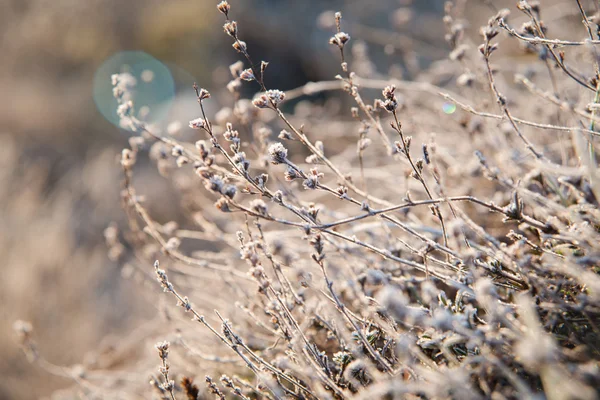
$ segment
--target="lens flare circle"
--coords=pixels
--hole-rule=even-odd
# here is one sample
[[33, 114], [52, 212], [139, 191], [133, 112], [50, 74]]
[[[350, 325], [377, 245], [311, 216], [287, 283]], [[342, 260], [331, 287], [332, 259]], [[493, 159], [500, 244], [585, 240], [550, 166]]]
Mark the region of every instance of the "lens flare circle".
[[116, 111], [118, 104], [112, 93], [111, 77], [113, 74], [128, 73], [135, 77], [137, 82], [131, 93], [131, 98], [134, 104], [134, 115], [138, 118], [151, 124], [162, 122], [167, 118], [175, 96], [175, 82], [169, 68], [163, 63], [147, 53], [140, 51], [124, 51], [115, 54], [102, 63], [95, 73], [93, 85], [93, 97], [98, 111], [110, 122], [120, 128], [119, 119]]
[[457, 108], [455, 104], [451, 103], [444, 103], [442, 107], [442, 109], [444, 113], [449, 115], [455, 113]]

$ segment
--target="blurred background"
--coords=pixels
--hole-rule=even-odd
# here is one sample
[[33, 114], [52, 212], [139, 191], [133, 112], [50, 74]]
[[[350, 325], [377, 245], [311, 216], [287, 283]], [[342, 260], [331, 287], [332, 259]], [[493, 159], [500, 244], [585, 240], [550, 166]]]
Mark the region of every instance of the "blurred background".
[[[217, 0], [0, 0], [0, 248], [3, 288], [0, 293], [0, 399], [27, 399], [48, 397], [56, 390], [71, 385], [68, 380], [53, 376], [28, 363], [18, 347], [11, 325], [18, 319], [32, 321], [41, 352], [55, 364], [66, 365], [88, 362], [90, 355], [110, 351], [112, 340], [135, 330], [156, 315], [156, 307], [146, 300], [136, 283], [122, 279], [121, 270], [108, 256], [102, 232], [111, 222], [124, 223], [119, 194], [121, 178], [118, 155], [129, 139], [129, 133], [110, 122], [97, 108], [109, 102], [111, 86], [106, 67], [120, 73], [116, 64], [105, 63], [124, 52], [141, 51], [153, 57], [158, 68], [167, 67], [172, 79], [166, 113], [186, 126], [196, 107], [191, 85], [195, 81], [212, 92], [216, 102], [231, 102], [223, 88], [229, 79], [228, 65], [238, 59], [222, 29], [223, 19], [216, 9]], [[268, 87], [288, 90], [310, 81], [331, 80], [339, 71], [339, 53], [327, 43], [333, 31], [333, 11], [343, 10], [344, 28], [353, 38], [350, 55], [360, 76], [417, 79], [419, 69], [447, 56], [442, 0], [348, 0], [231, 0], [233, 18], [239, 22], [241, 34], [256, 60], [269, 60]], [[177, 219], [162, 197], [154, 168], [147, 168], [147, 188], [155, 194], [150, 208], [157, 220]], [[515, 2], [494, 1], [494, 6], [478, 1], [460, 2], [483, 23], [495, 8]], [[143, 343], [131, 343], [131, 354], [144, 351]], [[476, 35], [480, 24], [466, 27], [468, 33]]]

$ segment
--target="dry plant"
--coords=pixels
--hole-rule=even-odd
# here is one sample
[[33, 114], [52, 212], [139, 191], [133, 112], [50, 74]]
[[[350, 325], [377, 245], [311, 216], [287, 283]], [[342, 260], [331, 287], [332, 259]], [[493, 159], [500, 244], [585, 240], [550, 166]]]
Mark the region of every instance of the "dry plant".
[[[84, 398], [141, 398], [180, 399], [216, 398], [267, 399], [424, 398], [595, 399], [600, 385], [600, 187], [596, 157], [600, 102], [599, 13], [578, 1], [561, 2], [561, 13], [572, 7], [583, 22], [576, 34], [584, 40], [554, 38], [541, 3], [520, 1], [514, 10], [498, 10], [481, 29], [480, 43], [473, 43], [466, 34], [465, 1], [446, 1], [444, 21], [450, 57], [420, 72], [418, 81], [375, 79], [357, 74], [352, 64], [365, 63], [366, 52], [349, 52], [352, 32], [346, 34], [341, 13], [331, 13], [332, 36], [329, 42], [340, 56], [340, 71], [333, 81], [314, 82], [287, 92], [269, 87], [269, 62], [255, 60], [227, 0], [217, 4], [227, 36], [241, 60], [230, 66], [231, 78], [223, 108], [213, 116], [206, 112], [205, 103], [214, 101], [208, 90], [194, 84], [199, 114], [188, 126], [203, 138], [190, 144], [174, 128], [164, 133], [134, 117], [135, 104], [125, 99], [135, 80], [123, 73], [112, 77], [122, 123], [136, 133], [120, 157], [123, 173], [122, 202], [129, 224], [125, 230], [113, 225], [104, 232], [111, 256], [121, 261], [125, 273], [145, 282], [157, 281], [149, 301], [158, 303], [163, 315], [156, 325], [158, 354], [141, 360], [134, 370], [67, 370]], [[188, 218], [182, 223], [155, 220], [145, 205], [148, 194], [136, 190], [136, 161], [147, 154], [181, 198], [180, 209]], [[57, 368], [40, 356], [30, 324], [16, 324], [26, 354], [54, 374]], [[298, 98], [333, 91], [345, 92], [340, 112]], [[519, 68], [505, 49], [514, 41], [529, 55], [525, 68]], [[247, 85], [259, 91], [251, 100], [241, 95]], [[523, 21], [519, 27], [509, 19], [510, 12]]]

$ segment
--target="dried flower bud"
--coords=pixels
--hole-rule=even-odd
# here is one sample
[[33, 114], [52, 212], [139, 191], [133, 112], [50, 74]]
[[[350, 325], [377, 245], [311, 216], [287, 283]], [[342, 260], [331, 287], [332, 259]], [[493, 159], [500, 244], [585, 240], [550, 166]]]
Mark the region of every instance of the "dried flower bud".
[[159, 386], [165, 391], [170, 392], [174, 390], [174, 388], [175, 384], [173, 380], [168, 380], [170, 381], [165, 382]]
[[121, 165], [126, 168], [128, 168], [134, 165], [136, 160], [136, 156], [134, 152], [129, 149], [124, 149], [122, 150], [121, 159]]
[[255, 180], [256, 182], [261, 189], [264, 189], [266, 183], [267, 183], [269, 176], [266, 174], [264, 173], [255, 178]]
[[274, 106], [277, 107], [285, 98], [285, 93], [279, 90], [266, 90], [265, 94]]
[[189, 159], [187, 157], [183, 156], [179, 156], [176, 160], [176, 165], [180, 168], [184, 165], [188, 163], [189, 163]]
[[329, 43], [335, 45], [337, 45], [340, 49], [344, 47], [344, 46], [350, 39], [350, 35], [344, 32], [339, 32], [329, 39]]
[[475, 75], [471, 73], [467, 72], [462, 74], [458, 77], [456, 81], [457, 85], [462, 86], [471, 86], [475, 80]]
[[184, 154], [184, 150], [182, 146], [180, 145], [175, 145], [174, 147], [173, 145], [171, 152], [172, 156], [177, 157], [181, 156]]
[[530, 5], [527, 1], [519, 1], [517, 5], [517, 8], [522, 11], [527, 11], [531, 12], [532, 10], [531, 6]]
[[391, 84], [393, 85], [387, 86], [383, 89], [382, 93], [385, 99], [394, 99], [395, 97], [395, 92], [396, 88], [395, 85]]
[[258, 214], [262, 215], [266, 215], [268, 214], [268, 210], [265, 202], [261, 199], [254, 199], [250, 204], [250, 208]]
[[307, 215], [314, 221], [316, 221], [320, 208], [318, 208], [316, 204], [312, 203], [311, 203], [307, 211]]
[[337, 194], [341, 197], [339, 198], [343, 198], [347, 197], [348, 188], [345, 186], [339, 186], [336, 190]]
[[202, 159], [204, 159], [209, 155], [209, 151], [204, 140], [200, 140], [195, 143], [196, 150], [197, 149], [198, 150]]
[[313, 256], [317, 262], [318, 262], [322, 261], [325, 257], [324, 252], [324, 242], [322, 237], [321, 234], [317, 233], [310, 241], [311, 246], [312, 245], [315, 250], [317, 254]]
[[223, 134], [224, 139], [228, 141], [232, 141], [235, 142], [239, 141], [239, 132], [236, 130], [234, 130], [232, 124], [228, 123], [227, 126], [226, 130]]
[[262, 61], [261, 62], [261, 73], [262, 75], [265, 71], [269, 63], [270, 62]]
[[243, 70], [240, 74], [240, 78], [243, 80], [247, 81], [251, 81], [255, 80], [255, 76], [252, 69], [250, 68]]
[[323, 177], [325, 175], [322, 173], [318, 172], [318, 168], [312, 168], [308, 177], [304, 180], [303, 185], [306, 189], [315, 189], [317, 188], [319, 183], [319, 179]]
[[155, 346], [159, 353], [159, 357], [165, 361], [168, 357], [168, 353], [170, 344], [167, 340], [162, 342], [158, 342]]
[[246, 158], [246, 154], [243, 152], [236, 152], [232, 159], [235, 164], [241, 169], [245, 171], [249, 169], [250, 164], [248, 160]]
[[225, 1], [221, 1], [217, 6], [217, 9], [226, 16], [228, 16], [228, 13], [230, 9], [230, 6], [228, 2], [224, 0]]
[[266, 94], [261, 94], [252, 101], [253, 105], [258, 108], [270, 108], [270, 104], [269, 99]]
[[212, 174], [210, 171], [210, 169], [204, 166], [201, 166], [195, 169], [196, 174], [205, 179], [209, 179], [212, 175]]
[[416, 169], [421, 173], [424, 167], [424, 160], [422, 159], [418, 159], [415, 164]]
[[462, 44], [456, 48], [449, 54], [449, 58], [453, 61], [461, 61], [464, 57], [466, 53], [466, 52], [469, 48], [469, 46], [465, 44]]
[[284, 174], [284, 177], [286, 181], [293, 181], [291, 180], [302, 178], [302, 176], [298, 173], [296, 169], [295, 169], [290, 166], [289, 165]]
[[[171, 283], [169, 281], [167, 275], [165, 271], [159, 268], [160, 266], [158, 259], [154, 264], [156, 276], [157, 276], [157, 279], [163, 288], [164, 292], [169, 292], [173, 291], [173, 287]], [[168, 347], [168, 342], [167, 345]]]
[[13, 325], [14, 330], [19, 336], [22, 341], [28, 340], [31, 335], [33, 331], [33, 327], [32, 326], [29, 322], [21, 320], [17, 320]]
[[177, 305], [183, 308], [187, 312], [189, 312], [192, 308], [191, 304], [188, 297], [186, 295], [182, 300], [178, 300]]
[[178, 249], [181, 243], [181, 241], [179, 238], [175, 237], [171, 237], [167, 242], [165, 246], [165, 249], [169, 251], [173, 251]]
[[113, 89], [113, 97], [118, 100], [121, 100], [125, 93], [123, 89], [121, 87], [117, 86], [116, 85]]
[[322, 141], [318, 140], [314, 143], [315, 148], [317, 149], [320, 154], [324, 154], [324, 143]]
[[225, 32], [230, 36], [234, 38], [238, 37], [237, 36], [237, 22], [235, 21], [229, 21], [225, 23], [223, 27]]
[[237, 51], [241, 53], [245, 53], [247, 49], [247, 47], [246, 42], [239, 40], [236, 41], [236, 42], [232, 44], [232, 47]]
[[284, 129], [285, 130], [282, 130], [278, 136], [279, 139], [286, 140], [293, 140], [293, 138], [290, 132]]
[[225, 375], [222, 375], [220, 379], [223, 385], [229, 388], [233, 388], [234, 386], [233, 382], [230, 378]]
[[268, 151], [271, 163], [276, 165], [278, 164], [287, 163], [287, 159], [288, 151], [281, 143], [277, 142], [272, 144], [269, 148]]
[[319, 156], [315, 154], [311, 154], [305, 158], [305, 162], [309, 164], [317, 164], [321, 163], [321, 160]]
[[359, 152], [365, 150], [371, 143], [372, 142], [371, 139], [367, 138], [361, 138], [358, 142], [358, 150]]
[[431, 163], [428, 146], [425, 144], [423, 144], [422, 147], [423, 154], [425, 163], [428, 165]]
[[272, 200], [277, 203], [282, 203], [283, 199], [283, 192], [280, 190], [279, 190], [274, 193], [273, 194]]
[[521, 32], [526, 35], [535, 35], [535, 27], [533, 22], [531, 21], [526, 21], [521, 27]]
[[120, 118], [124, 118], [129, 117], [132, 115], [133, 111], [133, 105], [132, 101], [128, 101], [119, 105], [117, 108], [117, 114]]
[[499, 34], [498, 30], [494, 27], [492, 26], [486, 26], [481, 28], [481, 33], [485, 40], [489, 41]]
[[214, 192], [221, 193], [224, 183], [223, 179], [218, 175], [212, 175], [205, 183], [205, 187], [209, 190]]
[[205, 89], [204, 88], [200, 88], [198, 92], [198, 98], [200, 101], [206, 99], [210, 98], [211, 97], [209, 92]]
[[371, 212], [371, 209], [367, 201], [366, 200], [361, 203], [361, 211]]
[[221, 198], [214, 204], [216, 208], [223, 212], [230, 212], [229, 203], [225, 198]]
[[199, 118], [189, 121], [189, 127], [193, 129], [206, 129], [206, 123], [204, 119], [202, 118]]
[[390, 113], [395, 111], [398, 107], [398, 103], [396, 99], [395, 98], [393, 99], [388, 99], [381, 103], [381, 107], [383, 108]]

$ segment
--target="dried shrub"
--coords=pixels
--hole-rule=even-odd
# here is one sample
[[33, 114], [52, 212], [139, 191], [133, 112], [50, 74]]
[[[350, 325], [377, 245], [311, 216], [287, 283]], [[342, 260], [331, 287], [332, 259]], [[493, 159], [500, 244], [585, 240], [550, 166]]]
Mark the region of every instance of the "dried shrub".
[[[342, 62], [336, 80], [311, 83], [287, 92], [268, 87], [268, 62], [254, 62], [233, 8], [224, 0], [216, 6], [224, 20], [224, 30], [241, 60], [230, 67], [231, 81], [227, 86], [235, 105], [210, 116], [204, 104], [216, 101], [209, 91], [194, 84], [200, 113], [188, 126], [204, 137], [194, 144], [155, 130], [135, 117], [135, 105], [123, 99], [125, 75], [113, 76], [120, 117], [137, 135], [122, 153], [123, 186], [122, 204], [130, 224], [124, 229], [113, 225], [105, 231], [108, 247], [130, 275], [153, 284], [153, 300], [163, 290], [160, 302], [177, 303], [181, 310], [161, 306], [159, 356], [145, 358], [134, 374], [152, 374], [151, 385], [123, 377], [126, 371], [70, 371], [78, 387], [91, 397], [132, 397], [151, 394], [158, 398], [301, 398], [531, 398], [540, 395], [553, 399], [596, 399], [600, 385], [600, 222], [597, 166], [595, 156], [600, 86], [598, 47], [599, 15], [591, 15], [579, 1], [572, 5], [583, 21], [581, 41], [554, 39], [539, 3], [520, 1], [515, 9], [523, 26], [512, 26], [509, 10], [499, 10], [482, 26], [479, 47], [465, 34], [464, 1], [446, 2], [444, 21], [449, 58], [422, 71], [416, 81], [361, 77], [352, 64], [366, 52], [350, 53], [352, 32], [346, 33], [341, 13], [332, 14], [330, 42]], [[180, 197], [184, 222], [154, 220], [145, 203], [147, 194], [136, 191], [136, 161], [147, 154]], [[341, 91], [344, 108], [336, 114], [320, 104], [294, 103], [298, 98], [327, 91]], [[40, 357], [30, 325], [17, 324], [25, 352], [52, 372], [55, 367]], [[531, 54], [525, 69], [517, 67], [503, 47], [517, 41], [522, 51]], [[250, 85], [259, 91], [251, 100], [243, 97], [241, 89]], [[205, 378], [203, 389], [193, 382]]]

